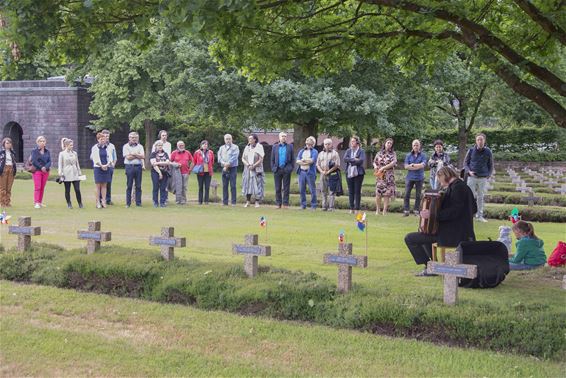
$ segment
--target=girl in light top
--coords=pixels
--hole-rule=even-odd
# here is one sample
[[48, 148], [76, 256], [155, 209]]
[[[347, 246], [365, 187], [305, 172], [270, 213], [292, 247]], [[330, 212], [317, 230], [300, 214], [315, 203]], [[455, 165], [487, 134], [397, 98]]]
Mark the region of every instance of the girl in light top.
[[168, 142], [168, 135], [167, 131], [163, 130], [159, 131], [158, 136], [159, 139], [154, 143], [152, 148], [152, 152], [156, 152], [156, 143], [161, 142], [163, 146], [163, 149], [167, 154], [170, 158], [172, 151], [172, 146], [170, 142]]
[[75, 193], [75, 194], [79, 208], [83, 208], [82, 199], [80, 189], [80, 183], [79, 176], [82, 176], [77, 154], [73, 149], [73, 140], [66, 138], [62, 138], [61, 143], [63, 151], [59, 153], [58, 164], [58, 174], [61, 181], [63, 181], [65, 188], [65, 198], [69, 209], [73, 208], [71, 203], [70, 192], [71, 185], [72, 183]]
[[256, 208], [260, 206], [260, 202], [264, 197], [264, 190], [265, 180], [263, 166], [263, 160], [265, 155], [263, 147], [259, 142], [258, 136], [255, 134], [251, 134], [248, 138], [248, 145], [246, 146], [242, 155], [242, 160], [244, 167], [242, 179], [242, 192], [246, 197], [246, 203], [243, 207], [247, 207], [250, 205], [251, 197], [254, 197]]

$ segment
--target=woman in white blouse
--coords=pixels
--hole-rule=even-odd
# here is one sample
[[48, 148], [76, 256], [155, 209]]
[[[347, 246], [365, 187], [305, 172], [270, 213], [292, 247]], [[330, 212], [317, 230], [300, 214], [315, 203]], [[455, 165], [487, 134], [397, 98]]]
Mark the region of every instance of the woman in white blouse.
[[73, 208], [70, 196], [70, 189], [72, 183], [75, 193], [75, 194], [79, 208], [83, 208], [82, 199], [80, 189], [80, 181], [79, 176], [82, 176], [77, 154], [73, 149], [73, 140], [64, 137], [61, 141], [61, 146], [63, 150], [59, 153], [58, 164], [58, 173], [60, 181], [64, 183], [65, 189], [65, 198], [69, 209]]

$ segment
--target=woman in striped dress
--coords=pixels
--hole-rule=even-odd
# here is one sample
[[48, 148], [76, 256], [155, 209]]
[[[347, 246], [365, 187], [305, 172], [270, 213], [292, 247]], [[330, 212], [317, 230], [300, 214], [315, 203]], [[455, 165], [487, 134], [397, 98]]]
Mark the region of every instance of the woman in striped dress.
[[242, 160], [244, 167], [242, 185], [242, 192], [246, 197], [246, 203], [243, 207], [247, 207], [250, 205], [251, 197], [253, 196], [255, 200], [255, 207], [259, 207], [260, 202], [264, 196], [264, 190], [265, 180], [263, 167], [264, 151], [263, 147], [259, 142], [258, 135], [253, 134], [248, 137], [248, 143], [242, 155]]

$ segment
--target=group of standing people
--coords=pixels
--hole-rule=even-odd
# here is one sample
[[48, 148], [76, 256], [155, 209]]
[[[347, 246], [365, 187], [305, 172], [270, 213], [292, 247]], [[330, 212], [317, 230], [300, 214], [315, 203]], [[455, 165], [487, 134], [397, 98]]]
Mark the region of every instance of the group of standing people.
[[[265, 150], [255, 134], [249, 135], [246, 146], [242, 154], [229, 133], [224, 136], [224, 143], [215, 154], [204, 139], [197, 150], [193, 153], [185, 149], [184, 141], [178, 141], [173, 151], [166, 131], [162, 130], [152, 148], [149, 158], [153, 188], [152, 199], [154, 207], [165, 207], [168, 203], [168, 190], [175, 194], [175, 203], [182, 205], [187, 204], [187, 190], [189, 175], [194, 172], [198, 181], [198, 204], [208, 204], [210, 186], [216, 159], [221, 169], [223, 206], [235, 205], [237, 198], [237, 172], [240, 160], [243, 165], [242, 194], [246, 199], [245, 207], [252, 205], [259, 207], [264, 197], [265, 178], [264, 167]], [[301, 209], [316, 209], [318, 205], [316, 178], [319, 173], [321, 181], [322, 210], [333, 211], [336, 196], [343, 194], [339, 153], [333, 148], [332, 139], [325, 139], [322, 150], [317, 152], [315, 137], [308, 137], [296, 157], [285, 132], [281, 132], [277, 143], [272, 146], [270, 165], [274, 176], [275, 190], [275, 201], [277, 208], [289, 207], [290, 181], [294, 169], [298, 177]], [[403, 168], [408, 171], [405, 179], [404, 216], [410, 215], [410, 197], [414, 187], [416, 193], [413, 213], [418, 216], [426, 168], [430, 168], [430, 188], [439, 189], [437, 174], [442, 167], [450, 167], [451, 163], [441, 140], [435, 140], [433, 155], [428, 159], [419, 140], [413, 140], [411, 151], [405, 156]], [[104, 130], [96, 134], [97, 143], [91, 149], [90, 158], [93, 162], [96, 208], [103, 208], [112, 204], [111, 185], [117, 159], [116, 148], [110, 141], [110, 132]], [[373, 160], [373, 172], [375, 179], [375, 192], [376, 214], [386, 214], [391, 200], [396, 197], [395, 170], [398, 161], [393, 138], [387, 138]], [[477, 201], [478, 209], [476, 217], [483, 222], [483, 199], [487, 180], [493, 171], [493, 158], [490, 150], [485, 145], [485, 135], [477, 134], [475, 145], [467, 151], [464, 164], [467, 182]], [[122, 148], [126, 178], [126, 206], [141, 206], [142, 190], [142, 175], [146, 154], [136, 131], [128, 134], [128, 142]], [[366, 172], [364, 168], [366, 157], [359, 138], [353, 135], [344, 156], [346, 181], [348, 189], [350, 213], [360, 211], [362, 186]], [[83, 207], [79, 181], [84, 180], [72, 139], [62, 138], [58, 163], [59, 181], [65, 185], [65, 197], [68, 207], [72, 208], [70, 190], [73, 185], [78, 206]], [[39, 208], [45, 206], [43, 196], [51, 165], [50, 151], [46, 147], [46, 138], [39, 136], [28, 162], [33, 172], [34, 190], [34, 207]], [[0, 152], [0, 206], [10, 206], [10, 192], [15, 172], [15, 158], [10, 138], [4, 138]], [[312, 197], [307, 202], [307, 187]]]

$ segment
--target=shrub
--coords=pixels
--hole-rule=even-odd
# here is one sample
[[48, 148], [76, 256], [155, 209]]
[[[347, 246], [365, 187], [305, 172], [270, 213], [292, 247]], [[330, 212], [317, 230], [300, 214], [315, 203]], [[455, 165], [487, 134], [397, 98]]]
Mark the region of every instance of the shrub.
[[566, 321], [566, 314], [543, 306], [526, 306], [518, 304], [512, 310], [496, 303], [463, 302], [456, 307], [443, 306], [440, 299], [424, 294], [392, 294], [385, 288], [366, 288], [358, 285], [348, 294], [338, 296], [334, 284], [316, 274], [261, 267], [259, 276], [252, 280], [247, 279], [241, 267], [229, 264], [205, 263], [194, 260], [177, 260], [166, 262], [156, 253], [105, 247], [97, 254], [89, 255], [76, 251], [64, 251], [46, 246], [34, 247], [32, 252], [24, 254], [11, 251], [0, 254], [0, 279], [18, 280], [165, 302], [188, 304], [204, 309], [226, 310], [248, 315], [253, 314], [265, 315], [280, 319], [310, 321], [330, 326], [467, 346], [522, 353], [547, 358], [563, 355], [566, 345], [562, 330]]

